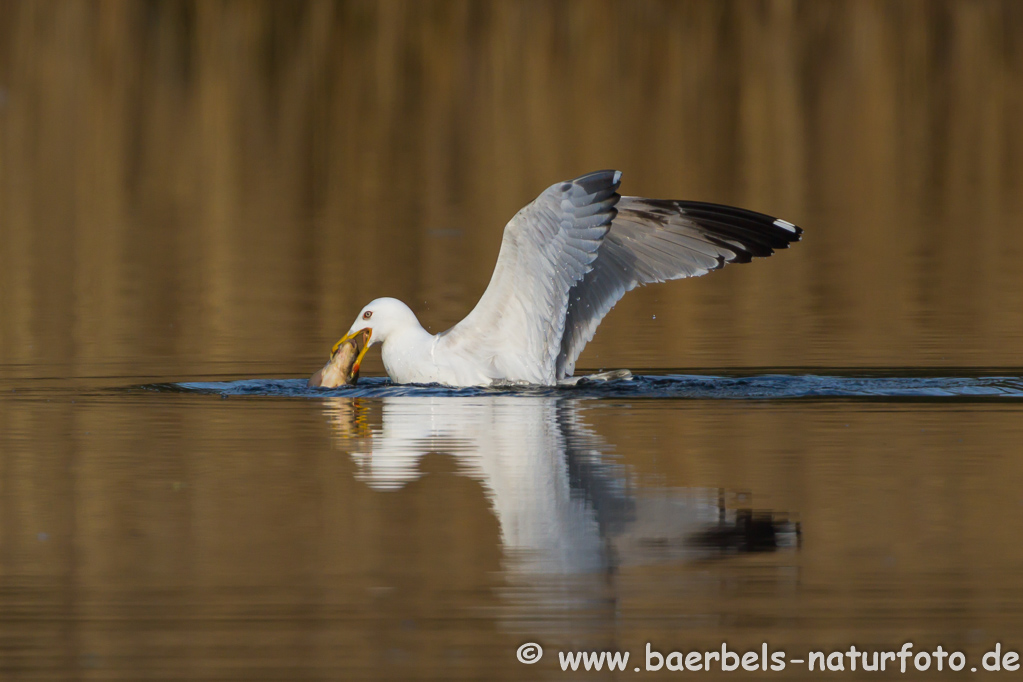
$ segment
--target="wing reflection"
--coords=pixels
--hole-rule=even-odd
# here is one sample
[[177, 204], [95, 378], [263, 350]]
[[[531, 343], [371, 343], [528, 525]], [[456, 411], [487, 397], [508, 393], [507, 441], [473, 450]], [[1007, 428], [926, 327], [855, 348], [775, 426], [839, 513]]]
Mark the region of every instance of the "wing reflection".
[[583, 421], [582, 401], [551, 397], [515, 396], [469, 397], [388, 397], [372, 403], [382, 404], [382, 426], [372, 427], [367, 417], [369, 402], [358, 399], [334, 398], [326, 401], [326, 412], [340, 448], [350, 453], [357, 466], [357, 478], [376, 490], [395, 490], [420, 477], [420, 459], [428, 453], [442, 453], [455, 457], [463, 474], [481, 482], [498, 521], [508, 571], [525, 575], [550, 575], [613, 571], [625, 565], [706, 559], [726, 553], [769, 550], [797, 542], [799, 526], [771, 513], [757, 514], [735, 506], [744, 499], [709, 489], [636, 489], [625, 467], [615, 460], [607, 443]]

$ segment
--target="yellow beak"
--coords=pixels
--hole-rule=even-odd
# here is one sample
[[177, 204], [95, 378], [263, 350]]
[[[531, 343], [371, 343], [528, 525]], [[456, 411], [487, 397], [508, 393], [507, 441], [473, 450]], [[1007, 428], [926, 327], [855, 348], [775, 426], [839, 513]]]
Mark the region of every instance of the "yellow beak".
[[356, 337], [360, 334], [366, 333], [361, 343], [361, 347], [351, 370], [353, 376], [360, 368], [361, 362], [369, 347], [373, 329], [365, 328], [349, 334], [343, 337], [332, 347], [331, 358], [336, 354], [342, 345], [347, 341]]

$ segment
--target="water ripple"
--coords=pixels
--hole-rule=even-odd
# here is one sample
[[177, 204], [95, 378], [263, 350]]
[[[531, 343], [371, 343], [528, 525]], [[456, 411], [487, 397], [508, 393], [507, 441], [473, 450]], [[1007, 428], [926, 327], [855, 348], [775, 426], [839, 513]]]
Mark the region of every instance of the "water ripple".
[[954, 399], [958, 400], [1023, 399], [1023, 376], [954, 377], [949, 376], [836, 376], [810, 374], [771, 374], [739, 376], [669, 374], [665, 375], [643, 375], [609, 381], [581, 381], [575, 386], [545, 387], [508, 386], [485, 388], [453, 388], [437, 385], [397, 385], [382, 377], [363, 378], [358, 385], [328, 389], [308, 388], [305, 379], [257, 379], [217, 382], [187, 382], [147, 385], [146, 389], [218, 394], [224, 396], [275, 396], [308, 398], [341, 397], [380, 398], [406, 396], [460, 396], [525, 395], [600, 398], [651, 398], [764, 400], [842, 398], [881, 399]]

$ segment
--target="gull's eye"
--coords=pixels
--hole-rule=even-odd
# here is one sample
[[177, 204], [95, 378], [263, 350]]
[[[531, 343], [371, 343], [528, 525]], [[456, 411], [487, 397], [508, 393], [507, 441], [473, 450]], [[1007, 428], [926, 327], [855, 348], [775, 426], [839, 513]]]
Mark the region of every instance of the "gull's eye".
[[363, 315], [363, 319], [370, 319], [372, 316], [372, 311], [366, 311]]

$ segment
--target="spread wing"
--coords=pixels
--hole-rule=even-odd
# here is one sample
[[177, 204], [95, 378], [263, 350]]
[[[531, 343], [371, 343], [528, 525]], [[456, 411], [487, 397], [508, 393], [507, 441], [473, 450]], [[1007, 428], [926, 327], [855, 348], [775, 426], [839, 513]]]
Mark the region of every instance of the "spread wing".
[[576, 361], [586, 344], [591, 340], [600, 321], [625, 293], [639, 285], [702, 275], [731, 263], [749, 262], [753, 257], [765, 257], [799, 239], [803, 231], [786, 221], [743, 209], [699, 202], [646, 199], [626, 196], [617, 203], [618, 212], [600, 246], [588, 272], [570, 291], [568, 307], [555, 374], [560, 379], [573, 374]]
[[505, 228], [500, 254], [491, 280], [480, 301], [467, 317], [442, 335], [439, 341], [461, 353], [470, 353], [488, 367], [492, 377], [542, 384], [554, 384], [569, 305], [569, 291], [580, 283], [589, 271], [615, 216], [621, 172], [606, 170], [588, 174], [571, 181], [553, 185], [515, 215]]

